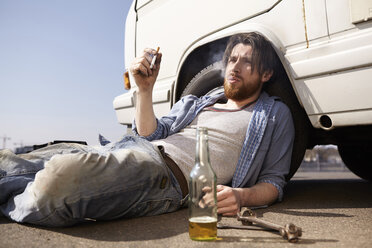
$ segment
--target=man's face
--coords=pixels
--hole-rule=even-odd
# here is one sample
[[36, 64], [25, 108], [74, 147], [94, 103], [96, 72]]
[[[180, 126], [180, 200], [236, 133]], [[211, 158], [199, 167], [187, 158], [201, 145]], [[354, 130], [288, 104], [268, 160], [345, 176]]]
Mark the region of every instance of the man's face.
[[227, 63], [225, 74], [224, 88], [226, 97], [233, 100], [237, 101], [241, 101], [253, 96], [257, 95], [261, 90], [263, 81], [257, 70], [257, 65], [254, 71], [252, 71], [252, 46], [240, 43], [235, 46], [232, 51]]

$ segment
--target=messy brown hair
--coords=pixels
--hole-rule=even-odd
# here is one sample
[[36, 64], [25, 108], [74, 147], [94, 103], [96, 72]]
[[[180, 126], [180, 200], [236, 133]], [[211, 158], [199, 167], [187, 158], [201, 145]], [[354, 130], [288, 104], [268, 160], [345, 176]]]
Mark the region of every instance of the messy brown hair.
[[257, 66], [258, 75], [262, 76], [264, 72], [268, 71], [272, 71], [273, 73], [271, 80], [274, 80], [276, 76], [276, 72], [279, 64], [279, 60], [275, 51], [271, 44], [265, 37], [258, 33], [254, 32], [248, 33], [242, 33], [231, 36], [227, 44], [227, 46], [223, 56], [223, 63], [226, 68], [228, 61], [233, 49], [236, 45], [241, 43], [245, 45], [250, 45], [252, 48], [252, 73]]

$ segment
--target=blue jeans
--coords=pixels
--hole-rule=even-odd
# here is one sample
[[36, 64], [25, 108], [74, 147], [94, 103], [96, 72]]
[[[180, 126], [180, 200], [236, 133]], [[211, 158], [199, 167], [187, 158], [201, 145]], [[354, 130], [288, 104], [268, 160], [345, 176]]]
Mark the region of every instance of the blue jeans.
[[9, 150], [0, 150], [0, 211], [9, 218], [15, 221], [36, 224], [46, 226], [68, 226], [83, 222], [94, 220], [109, 220], [113, 219], [155, 215], [174, 211], [180, 208], [184, 203], [179, 185], [172, 173], [166, 165], [158, 149], [149, 142], [139, 137], [125, 136], [121, 141], [103, 146], [94, 147], [77, 144], [56, 144], [32, 152], [28, 154], [16, 155]]

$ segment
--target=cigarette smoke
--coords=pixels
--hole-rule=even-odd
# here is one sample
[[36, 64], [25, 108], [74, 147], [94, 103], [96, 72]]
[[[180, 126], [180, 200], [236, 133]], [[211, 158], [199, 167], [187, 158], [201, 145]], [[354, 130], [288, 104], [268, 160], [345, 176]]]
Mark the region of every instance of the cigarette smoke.
[[221, 78], [224, 78], [225, 76], [225, 67], [223, 64], [223, 56], [226, 48], [227, 40], [223, 42], [216, 42], [211, 44], [209, 48], [210, 48], [208, 54], [208, 65], [215, 63], [215, 66], [216, 70], [220, 70], [220, 74]]

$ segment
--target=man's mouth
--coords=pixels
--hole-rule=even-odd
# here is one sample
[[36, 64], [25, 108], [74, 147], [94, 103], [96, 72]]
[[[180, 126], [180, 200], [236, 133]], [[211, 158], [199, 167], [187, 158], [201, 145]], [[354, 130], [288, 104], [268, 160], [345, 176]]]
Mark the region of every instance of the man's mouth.
[[234, 84], [242, 80], [241, 79], [239, 76], [234, 75], [230, 75], [229, 77], [228, 75], [227, 81], [232, 84]]

